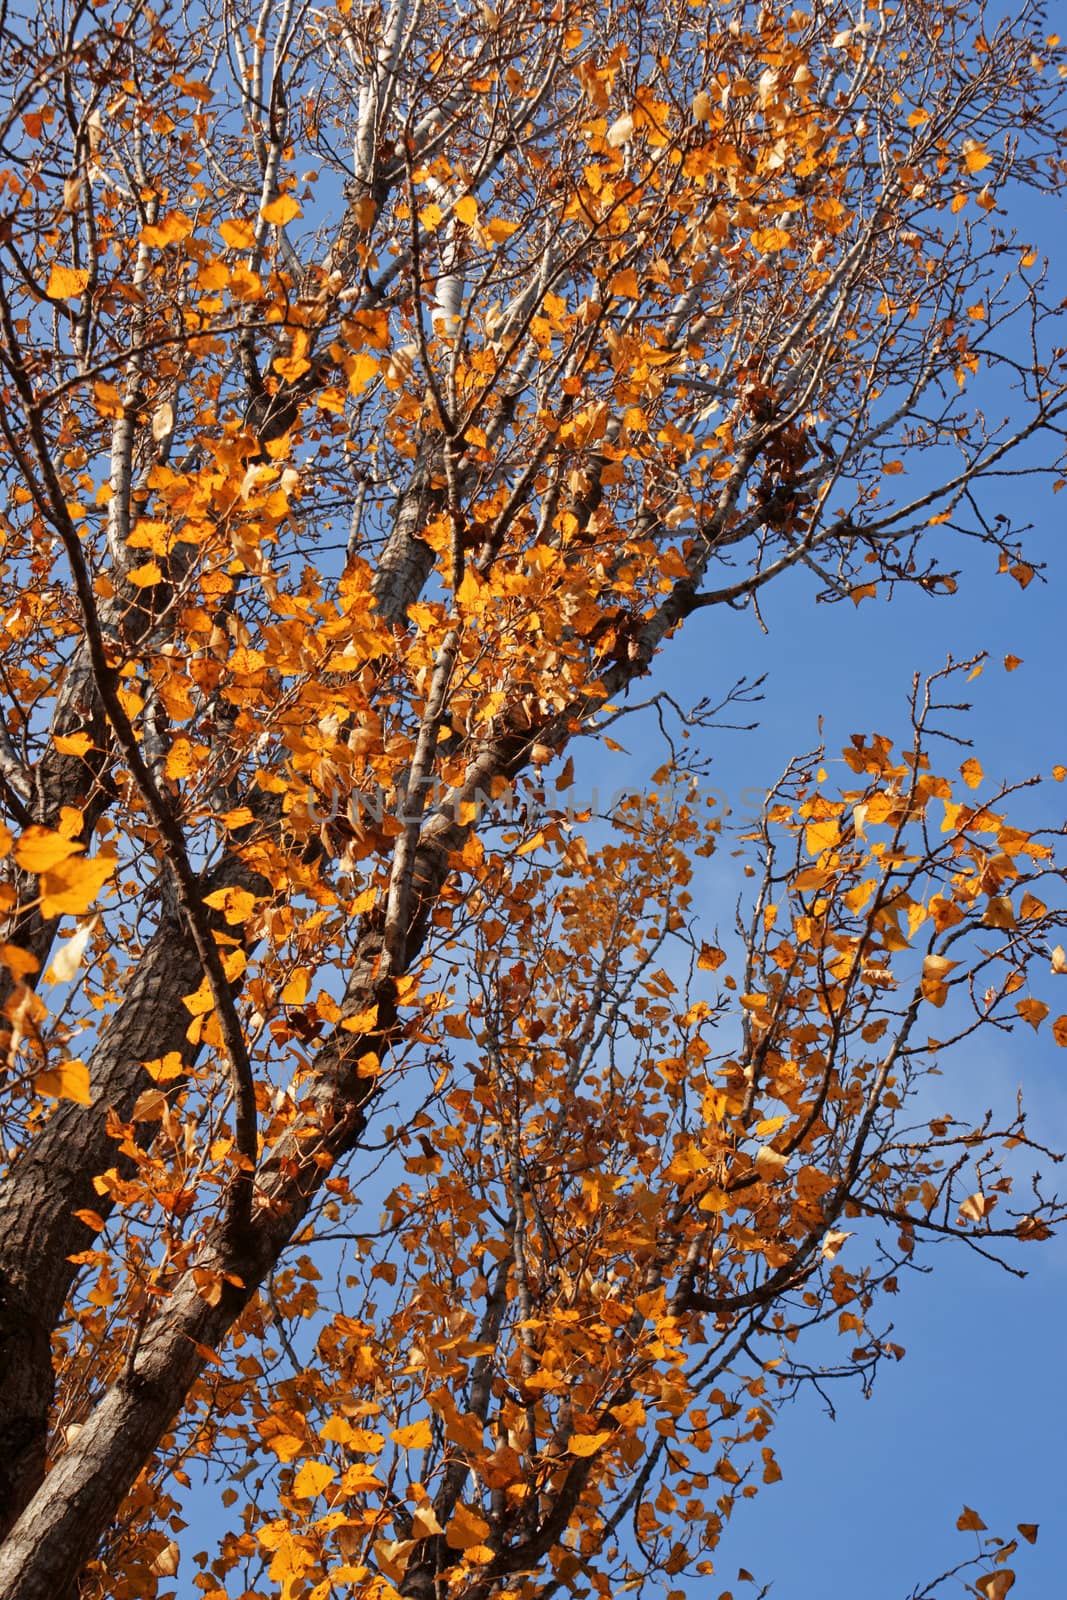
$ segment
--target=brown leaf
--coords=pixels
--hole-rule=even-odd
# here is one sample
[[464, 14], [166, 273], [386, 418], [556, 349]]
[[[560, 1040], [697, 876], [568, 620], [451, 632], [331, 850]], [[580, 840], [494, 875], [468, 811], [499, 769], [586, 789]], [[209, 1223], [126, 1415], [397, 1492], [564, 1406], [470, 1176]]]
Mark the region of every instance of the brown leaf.
[[957, 1521], [956, 1526], [959, 1531], [984, 1531], [988, 1527], [976, 1511], [965, 1505], [963, 1511]]
[[1014, 1585], [1015, 1575], [1011, 1569], [1003, 1568], [997, 1571], [987, 1574], [975, 1581], [975, 1588], [984, 1600], [1003, 1600]]

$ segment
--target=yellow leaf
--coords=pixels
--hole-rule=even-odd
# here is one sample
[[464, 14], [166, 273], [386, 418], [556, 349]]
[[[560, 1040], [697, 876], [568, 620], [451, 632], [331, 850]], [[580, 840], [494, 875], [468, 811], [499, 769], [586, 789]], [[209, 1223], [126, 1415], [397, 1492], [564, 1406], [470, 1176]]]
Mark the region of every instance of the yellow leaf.
[[495, 218], [487, 224], [486, 231], [493, 242], [502, 242], [511, 237], [518, 229], [520, 224], [499, 218]]
[[142, 229], [139, 238], [141, 243], [150, 248], [163, 248], [170, 244], [179, 242], [191, 232], [193, 227], [192, 219], [180, 212], [171, 212], [153, 225], [149, 225]]
[[984, 773], [980, 763], [976, 758], [970, 757], [963, 762], [960, 768], [960, 772], [967, 786], [972, 789], [977, 788], [982, 781]]
[[805, 832], [805, 846], [810, 856], [817, 857], [832, 847], [839, 841], [840, 833], [838, 821], [834, 817], [822, 820], [813, 820], [808, 823]]
[[292, 1494], [298, 1498], [311, 1498], [320, 1494], [335, 1477], [335, 1469], [324, 1462], [306, 1461], [301, 1467], [293, 1484]]
[[986, 151], [983, 142], [966, 139], [963, 145], [963, 157], [966, 170], [969, 174], [975, 174], [985, 169], [990, 163], [992, 158]]
[[39, 961], [32, 953], [12, 944], [4, 943], [0, 945], [0, 961], [17, 979], [39, 971]]
[[204, 903], [211, 908], [222, 911], [228, 925], [243, 925], [248, 919], [255, 905], [255, 896], [249, 891], [233, 887], [228, 887], [213, 892], [205, 897]]
[[177, 1051], [173, 1051], [161, 1058], [143, 1063], [144, 1070], [156, 1083], [170, 1081], [181, 1075], [184, 1071], [184, 1065], [180, 1055]]
[[150, 561], [130, 570], [126, 575], [129, 582], [138, 587], [149, 587], [161, 582], [163, 575], [161, 568], [155, 561]]
[[396, 1540], [376, 1539], [373, 1546], [374, 1553], [381, 1571], [396, 1585], [402, 1582], [407, 1565], [416, 1542], [415, 1540]]
[[343, 1019], [340, 1025], [343, 1030], [355, 1033], [366, 1033], [373, 1029], [378, 1019], [378, 1006], [376, 1004], [368, 1008], [363, 1008], [359, 1011]]
[[90, 1082], [88, 1068], [82, 1060], [74, 1059], [61, 1063], [56, 1069], [38, 1074], [34, 1084], [37, 1092], [47, 1097], [68, 1100], [84, 1105], [91, 1105]]
[[250, 808], [246, 806], [240, 806], [219, 815], [218, 820], [229, 830], [235, 830], [250, 824], [255, 820], [254, 815]]
[[303, 1441], [295, 1435], [285, 1433], [273, 1436], [266, 1441], [269, 1447], [277, 1456], [281, 1462], [287, 1463], [293, 1460], [301, 1451], [304, 1447]]
[[568, 1449], [571, 1454], [581, 1457], [590, 1457], [595, 1454], [613, 1437], [610, 1429], [588, 1434], [572, 1435], [568, 1443]]
[[983, 925], [1006, 930], [1010, 930], [1016, 926], [1016, 920], [1012, 901], [1009, 895], [1001, 895], [991, 897], [983, 914], [982, 921]]
[[383, 1449], [385, 1442], [385, 1436], [377, 1430], [354, 1427], [346, 1442], [350, 1449], [368, 1454], [377, 1454]]
[[63, 300], [80, 296], [86, 287], [90, 276], [88, 270], [71, 268], [59, 265], [53, 265], [45, 292], [49, 298]]
[[793, 243], [791, 234], [784, 229], [777, 227], [754, 230], [751, 236], [753, 247], [761, 254], [777, 253], [789, 247]]
[[478, 201], [474, 196], [468, 194], [457, 200], [454, 209], [455, 216], [461, 223], [467, 226], [472, 226], [476, 223], [478, 215]]
[[297, 968], [282, 989], [280, 997], [283, 1004], [302, 1005], [307, 996], [310, 979], [310, 974], [306, 967]]
[[56, 735], [53, 739], [53, 745], [60, 754], [79, 756], [84, 756], [93, 746], [91, 738], [85, 732], [79, 732], [69, 735]]
[[422, 1420], [413, 1424], [397, 1428], [391, 1431], [390, 1438], [403, 1449], [428, 1449], [432, 1441], [432, 1431], [428, 1420]]
[[445, 1531], [446, 1544], [452, 1549], [465, 1550], [482, 1544], [490, 1531], [489, 1524], [477, 1513], [461, 1503], [456, 1509]]
[[359, 394], [379, 373], [379, 358], [370, 351], [360, 351], [344, 362], [349, 391], [354, 394]]
[[88, 910], [104, 883], [114, 872], [117, 864], [114, 858], [100, 856], [90, 859], [69, 859], [58, 863], [41, 875], [41, 909], [44, 916], [49, 918], [62, 915], [79, 915]]
[[258, 275], [248, 269], [243, 264], [239, 264], [230, 272], [230, 285], [231, 293], [235, 299], [253, 302], [263, 298], [264, 292], [262, 282]]
[[15, 860], [23, 870], [37, 874], [47, 870], [83, 849], [81, 845], [46, 828], [34, 825], [25, 830], [15, 847]]
[[182, 1003], [193, 1017], [205, 1015], [214, 1009], [214, 1001], [208, 979], [204, 978], [195, 992], [189, 995], [184, 996]]
[[261, 214], [266, 221], [274, 225], [283, 226], [302, 214], [300, 204], [290, 195], [286, 194], [278, 197], [263, 208]]

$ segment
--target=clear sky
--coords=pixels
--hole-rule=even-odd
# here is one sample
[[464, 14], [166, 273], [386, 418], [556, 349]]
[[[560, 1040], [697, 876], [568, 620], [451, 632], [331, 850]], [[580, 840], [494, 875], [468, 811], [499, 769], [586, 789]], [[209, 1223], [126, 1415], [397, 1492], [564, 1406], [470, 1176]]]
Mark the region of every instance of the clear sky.
[[[777, 1427], [774, 1442], [784, 1477], [739, 1513], [720, 1550], [708, 1597], [729, 1586], [738, 1598], [757, 1590], [735, 1579], [743, 1564], [781, 1600], [860, 1594], [867, 1600], [903, 1600], [917, 1587], [974, 1551], [975, 1535], [955, 1531], [964, 1502], [980, 1512], [992, 1532], [1008, 1536], [1019, 1521], [1041, 1524], [1037, 1546], [1015, 1558], [1017, 1596], [1063, 1593], [1067, 1530], [1062, 1442], [1067, 1432], [1067, 1379], [1058, 1353], [1067, 1316], [1067, 1239], [1020, 1247], [1013, 1260], [1029, 1271], [1025, 1282], [951, 1245], [928, 1256], [934, 1275], [904, 1277], [895, 1303], [882, 1302], [908, 1355], [901, 1364], [882, 1368], [873, 1398], [840, 1388], [837, 1421], [830, 1422], [814, 1393], [794, 1404]], [[1067, 572], [1063, 519], [1067, 491], [1054, 498], [1050, 485], [1016, 480], [988, 491], [982, 507], [1030, 505], [1032, 556], [1048, 563], [1046, 580], [1021, 591], [982, 548], [962, 549], [960, 591], [948, 600], [901, 592], [891, 601], [818, 607], [804, 578], [766, 592], [764, 636], [752, 615], [700, 614], [658, 661], [653, 687], [667, 687], [683, 701], [722, 693], [740, 673], [769, 675], [755, 732], [716, 734], [710, 786], [727, 795], [772, 782], [790, 757], [816, 743], [821, 713], [828, 757], [862, 729], [906, 739], [911, 675], [987, 649], [991, 660], [968, 690], [974, 709], [964, 724], [990, 780], [1017, 779], [1067, 761], [1067, 726], [1063, 715], [1064, 589]], [[983, 1040], [945, 1060], [943, 1103], [964, 1115], [1011, 1103], [1021, 1081], [1036, 1133], [1054, 1147], [1067, 1150], [1067, 1054], [1020, 1023], [1012, 1035]], [[729, 925], [735, 888], [714, 857], [706, 867], [699, 910]], [[614, 729], [634, 758], [598, 756], [599, 780], [607, 789], [635, 778], [643, 759], [642, 740]], [[1029, 823], [1062, 824], [1067, 818], [1067, 786], [1048, 782], [1030, 801]], [[1001, 663], [1008, 653], [1023, 659], [1011, 674]]]

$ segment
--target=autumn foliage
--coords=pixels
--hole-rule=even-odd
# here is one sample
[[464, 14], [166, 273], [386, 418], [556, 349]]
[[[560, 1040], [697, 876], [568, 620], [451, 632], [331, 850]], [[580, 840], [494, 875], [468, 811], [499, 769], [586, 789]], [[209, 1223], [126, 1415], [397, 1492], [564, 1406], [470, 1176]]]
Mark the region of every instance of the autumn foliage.
[[[926, 1239], [950, 1235], [990, 1253], [1046, 1239], [1065, 1208], [1043, 1181], [1014, 1193], [1043, 1143], [1016, 1104], [972, 1127], [924, 1085], [980, 1029], [1067, 1030], [1053, 1003], [1065, 899], [1056, 838], [1020, 824], [1021, 785], [997, 790], [955, 743], [966, 663], [917, 682], [903, 732], [797, 757], [740, 837], [699, 783], [732, 670], [715, 652], [715, 608], [752, 606], [786, 573], [808, 601], [861, 603], [908, 585], [947, 595], [968, 550], [1025, 588], [1041, 550], [983, 507], [985, 479], [1056, 464], [1067, 408], [1057, 313], [1037, 241], [1011, 232], [1012, 206], [1062, 182], [1061, 51], [1034, 7], [1007, 23], [937, 0], [864, 8], [516, 0], [162, 5], [46, 0], [1, 10], [0, 268], [1, 696], [0, 1600], [181, 1595], [430, 1600], [705, 1592], [733, 1505], [779, 1477], [771, 1433], [778, 1405], [819, 1368], [819, 1325], [836, 1331], [834, 1371], [869, 1378], [894, 1357], [880, 1298]], [[598, 740], [658, 710], [664, 736], [646, 788], [599, 817], [581, 788]], [[655, 663], [682, 625], [707, 631], [708, 700], [672, 711], [659, 696]], [[696, 869], [716, 850], [742, 851], [742, 913], [697, 894]], [[182, 1519], [187, 1492], [206, 1482], [227, 1523], [209, 1547]], [[1007, 1593], [1012, 1546], [993, 1543], [968, 1580], [989, 1600]]]

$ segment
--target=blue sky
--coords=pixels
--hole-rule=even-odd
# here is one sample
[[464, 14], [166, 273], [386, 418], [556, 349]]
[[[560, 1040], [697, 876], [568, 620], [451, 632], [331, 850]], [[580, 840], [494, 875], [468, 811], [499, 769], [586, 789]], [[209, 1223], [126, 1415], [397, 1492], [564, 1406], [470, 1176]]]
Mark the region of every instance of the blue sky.
[[[1061, 1592], [1067, 1551], [1062, 1441], [1067, 1431], [1067, 1380], [1056, 1354], [1067, 1313], [1067, 1240], [1038, 1246], [1021, 1246], [1015, 1258], [1030, 1274], [1022, 1282], [959, 1248], [933, 1252], [933, 1275], [904, 1277], [890, 1311], [907, 1359], [882, 1371], [869, 1401], [855, 1389], [840, 1389], [837, 1421], [830, 1422], [814, 1393], [792, 1405], [778, 1425], [774, 1442], [784, 1477], [738, 1513], [719, 1553], [708, 1596], [730, 1587], [738, 1598], [757, 1591], [735, 1579], [743, 1564], [781, 1600], [806, 1600], [861, 1591], [868, 1600], [897, 1600], [975, 1550], [975, 1535], [955, 1531], [964, 1502], [980, 1511], [991, 1531], [1008, 1537], [1019, 1521], [1040, 1523], [1039, 1542], [1014, 1560], [1020, 1597]], [[1065, 553], [1062, 500], [1045, 485], [1016, 481], [983, 497], [987, 511], [1002, 501], [1030, 502], [1030, 553], [1048, 564], [1047, 582], [1021, 591], [984, 549], [963, 549], [960, 591], [949, 600], [901, 591], [892, 601], [818, 607], [804, 578], [769, 589], [762, 611], [770, 632], [763, 636], [752, 614], [700, 614], [662, 654], [653, 681], [686, 701], [723, 692], [740, 673], [768, 673], [756, 731], [716, 734], [710, 786], [728, 795], [772, 782], [789, 758], [817, 742], [819, 715], [829, 756], [861, 729], [906, 738], [911, 675], [987, 649], [991, 659], [968, 691], [974, 709], [960, 730], [973, 738], [988, 779], [1020, 778], [1067, 760], [1067, 730], [1062, 712]], [[1067, 1054], [1021, 1025], [1011, 1036], [982, 1040], [945, 1063], [944, 1103], [964, 1114], [1011, 1103], [1021, 1081], [1035, 1130], [1054, 1147], [1067, 1148]], [[703, 916], [729, 924], [736, 887], [717, 857], [707, 864], [696, 903]], [[598, 755], [597, 777], [603, 789], [635, 778], [647, 750], [634, 725], [622, 734], [633, 759]], [[1026, 801], [1030, 824], [1060, 824], [1067, 818], [1067, 786], [1050, 782]], [[1023, 659], [1011, 674], [1001, 663], [1008, 653]]]

